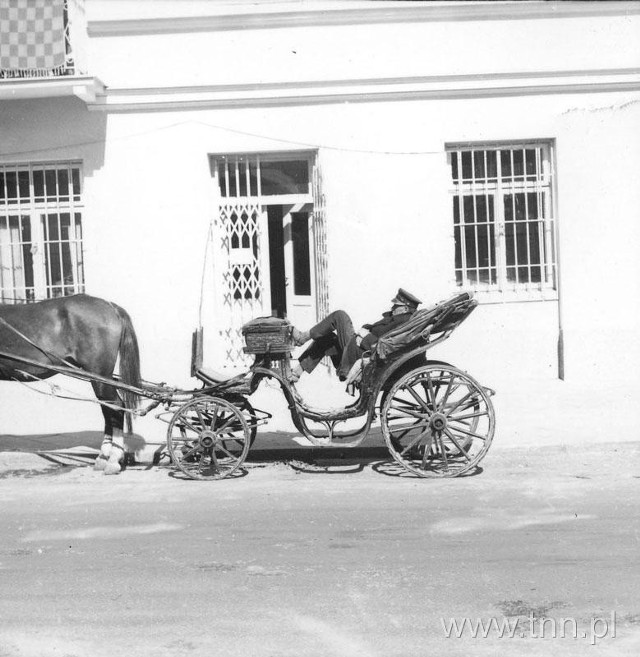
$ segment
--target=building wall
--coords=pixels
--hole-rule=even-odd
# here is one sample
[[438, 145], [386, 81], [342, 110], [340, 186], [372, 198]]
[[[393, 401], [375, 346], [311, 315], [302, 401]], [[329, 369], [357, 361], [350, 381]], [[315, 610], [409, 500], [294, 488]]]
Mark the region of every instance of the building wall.
[[[408, 288], [428, 303], [455, 292], [453, 227], [445, 146], [452, 143], [548, 139], [556, 144], [557, 217], [560, 236], [562, 318], [556, 300], [483, 304], [436, 354], [495, 386], [543, 385], [557, 376], [557, 347], [560, 319], [564, 327], [566, 380], [637, 380], [640, 273], [634, 247], [640, 236], [640, 188], [635, 182], [640, 165], [640, 94], [637, 90], [603, 91], [594, 88], [576, 93], [504, 93], [478, 97], [368, 97], [361, 102], [311, 102], [277, 106], [247, 103], [234, 106], [191, 105], [124, 110], [97, 103], [88, 108], [76, 99], [2, 101], [0, 162], [83, 160], [85, 180], [84, 230], [87, 292], [116, 301], [131, 313], [140, 339], [144, 378], [189, 387], [190, 334], [198, 321], [201, 285], [204, 280], [203, 322], [208, 340], [205, 361], [216, 368], [214, 277], [216, 262], [204, 261], [208, 228], [215, 211], [208, 157], [213, 153], [318, 149], [327, 203], [330, 306], [349, 310], [358, 325], [378, 317], [399, 285]], [[90, 69], [119, 95], [118, 87], [214, 84], [403, 76], [529, 72], [639, 65], [636, 16], [555, 20], [401, 24], [151, 35], [143, 38], [95, 36], [90, 40]], [[14, 384], [1, 384], [3, 433], [41, 432], [44, 417], [49, 431], [71, 431], [99, 425], [97, 408], [42, 399]], [[137, 427], [148, 438], [161, 436], [162, 424], [145, 419]], [[27, 416], [13, 410], [28, 406], [37, 410]], [[289, 426], [279, 416], [273, 428]]]

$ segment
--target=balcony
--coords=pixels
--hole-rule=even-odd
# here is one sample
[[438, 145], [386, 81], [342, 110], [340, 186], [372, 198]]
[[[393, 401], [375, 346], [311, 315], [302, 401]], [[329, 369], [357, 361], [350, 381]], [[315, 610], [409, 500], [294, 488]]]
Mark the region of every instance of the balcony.
[[9, 0], [0, 4], [0, 22], [3, 28], [0, 37], [0, 100], [44, 98], [75, 96], [87, 103], [95, 101], [96, 94], [104, 92], [104, 85], [96, 78], [87, 74], [83, 56], [87, 37], [82, 7], [83, 0]]

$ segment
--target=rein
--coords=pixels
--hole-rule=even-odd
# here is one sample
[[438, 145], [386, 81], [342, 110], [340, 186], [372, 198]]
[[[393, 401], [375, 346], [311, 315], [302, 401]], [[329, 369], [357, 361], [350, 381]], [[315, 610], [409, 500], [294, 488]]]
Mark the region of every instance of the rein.
[[[121, 405], [103, 400], [102, 401], [82, 396], [77, 396], [78, 393], [64, 388], [57, 384], [53, 384], [27, 372], [20, 370], [15, 370], [27, 378], [31, 379], [31, 382], [24, 381], [12, 376], [12, 380], [20, 384], [33, 392], [40, 394], [68, 400], [90, 403], [108, 407], [114, 410], [126, 412], [140, 417], [144, 416], [163, 402], [162, 400], [155, 400], [149, 404], [146, 408], [134, 409], [128, 409]], [[29, 383], [41, 383], [49, 387], [49, 392], [31, 386]], [[61, 394], [61, 392], [71, 393], [73, 394]]]

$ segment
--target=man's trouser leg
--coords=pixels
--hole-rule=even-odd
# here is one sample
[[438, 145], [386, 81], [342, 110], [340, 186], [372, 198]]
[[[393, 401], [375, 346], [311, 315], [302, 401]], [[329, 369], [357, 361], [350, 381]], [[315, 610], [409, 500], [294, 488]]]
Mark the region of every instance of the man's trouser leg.
[[308, 331], [313, 340], [335, 333], [339, 347], [343, 349], [355, 334], [352, 322], [348, 314], [342, 310], [338, 310], [331, 313]]
[[311, 372], [325, 356], [330, 356], [335, 367], [339, 367], [343, 351], [355, 335], [352, 322], [346, 311], [338, 310], [330, 313], [327, 317], [310, 329], [309, 334], [313, 341], [309, 347], [301, 356], [299, 361], [304, 371]]

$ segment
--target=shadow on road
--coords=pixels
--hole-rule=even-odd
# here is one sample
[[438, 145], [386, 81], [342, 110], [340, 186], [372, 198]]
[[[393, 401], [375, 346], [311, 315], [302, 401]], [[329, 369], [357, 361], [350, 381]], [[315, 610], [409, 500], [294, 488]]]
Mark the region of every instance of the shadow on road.
[[[79, 448], [86, 448], [99, 449], [103, 438], [103, 431], [81, 431], [49, 434], [15, 435], [0, 435], [0, 451], [17, 451], [29, 453], [38, 453], [59, 450], [71, 450]], [[146, 444], [144, 438], [137, 434], [125, 437], [129, 449], [135, 451], [142, 449]]]
[[[34, 454], [50, 464], [62, 466], [84, 466], [92, 464], [96, 457], [103, 439], [103, 431], [81, 431], [49, 434], [15, 435], [5, 434], [0, 436], [0, 452], [17, 452], [25, 454]], [[138, 433], [126, 437], [127, 448], [130, 453], [145, 448], [146, 442]], [[133, 464], [131, 458], [128, 464]]]
[[[372, 465], [372, 469], [377, 473], [392, 477], [401, 477], [416, 478], [416, 475], [404, 469], [401, 465], [394, 461], [389, 459]], [[476, 476], [482, 474], [484, 468], [477, 466], [469, 471], [456, 477], [457, 478], [463, 478]], [[441, 477], [433, 476], [432, 478], [443, 478]]]

